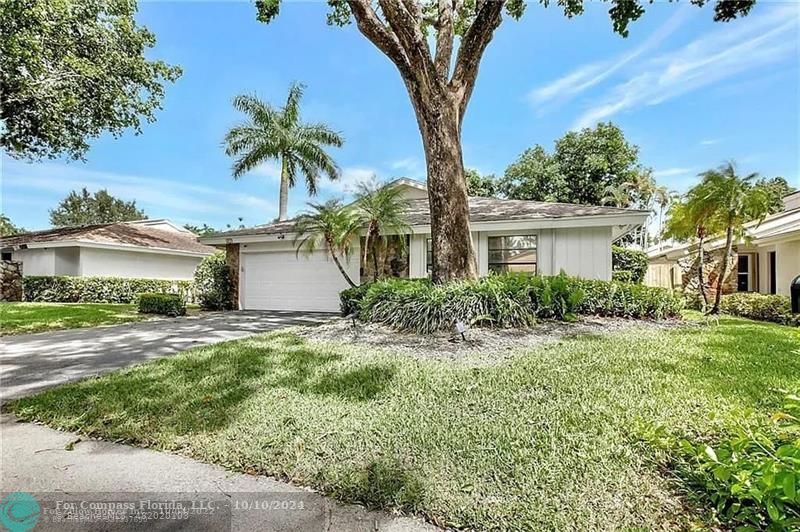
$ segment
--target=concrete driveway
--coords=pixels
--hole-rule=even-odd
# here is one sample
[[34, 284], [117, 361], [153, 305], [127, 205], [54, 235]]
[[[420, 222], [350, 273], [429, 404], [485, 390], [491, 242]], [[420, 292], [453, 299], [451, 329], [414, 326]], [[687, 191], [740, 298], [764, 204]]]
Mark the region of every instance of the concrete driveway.
[[211, 313], [196, 317], [164, 319], [112, 326], [89, 328], [6, 337], [0, 339], [0, 401], [33, 393], [55, 385], [84, 378], [183, 351], [189, 348], [248, 336], [290, 326], [319, 324], [331, 318], [332, 314], [279, 311], [241, 311], [222, 313]]

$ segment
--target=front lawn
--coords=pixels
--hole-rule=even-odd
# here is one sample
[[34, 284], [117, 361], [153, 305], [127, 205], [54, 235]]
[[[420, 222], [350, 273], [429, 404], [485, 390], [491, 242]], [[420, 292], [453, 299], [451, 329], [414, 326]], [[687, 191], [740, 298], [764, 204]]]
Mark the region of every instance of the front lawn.
[[135, 305], [125, 304], [33, 303], [26, 302], [16, 303], [2, 302], [0, 306], [0, 335], [25, 334], [52, 330], [115, 324], [141, 320], [148, 317], [137, 313]]
[[101, 437], [174, 451], [236, 470], [277, 476], [319, 489], [345, 501], [358, 501], [373, 507], [417, 513], [440, 525], [481, 529], [560, 529], [565, 530], [682, 528], [699, 519], [652, 460], [652, 450], [638, 439], [642, 424], [660, 424], [671, 431], [703, 437], [722, 432], [740, 423], [761, 423], [781, 402], [782, 394], [774, 390], [800, 386], [800, 330], [733, 318], [720, 318], [719, 325], [700, 323], [671, 328], [639, 327], [608, 334], [584, 335], [537, 347], [496, 365], [481, 367], [306, 340], [286, 331], [190, 350], [178, 356], [44, 392], [8, 405], [19, 417]]

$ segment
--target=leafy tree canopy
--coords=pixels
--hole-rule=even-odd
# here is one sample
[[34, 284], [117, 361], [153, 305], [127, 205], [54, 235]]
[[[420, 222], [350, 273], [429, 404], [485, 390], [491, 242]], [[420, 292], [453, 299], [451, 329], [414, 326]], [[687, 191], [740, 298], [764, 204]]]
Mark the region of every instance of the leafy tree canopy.
[[121, 222], [139, 220], [148, 218], [144, 212], [136, 207], [135, 201], [126, 201], [116, 198], [103, 189], [92, 194], [84, 187], [80, 192], [72, 191], [62, 200], [55, 209], [50, 210], [50, 224], [56, 227]]
[[772, 214], [779, 212], [784, 208], [783, 198], [788, 195], [794, 192], [796, 190], [791, 186], [790, 186], [785, 178], [779, 176], [770, 179], [764, 178], [758, 180], [757, 185], [765, 187], [769, 191], [770, 199], [769, 212]]
[[540, 144], [528, 149], [506, 169], [499, 187], [502, 194], [508, 198], [599, 205], [607, 202], [611, 192], [627, 192], [626, 204], [649, 204], [648, 190], [653, 183], [649, 171], [639, 163], [639, 148], [627, 141], [621, 129], [613, 123], [601, 123], [593, 128], [586, 128], [578, 132], [569, 132], [556, 142], [554, 152], [550, 155]]
[[164, 97], [164, 82], [177, 80], [181, 72], [179, 68], [145, 58], [145, 52], [156, 44], [154, 35], [135, 21], [136, 0], [4, 0], [0, 5], [0, 97], [0, 117], [5, 125], [0, 134], [0, 144], [12, 157], [38, 159], [63, 155], [80, 159], [88, 149], [88, 140], [108, 131], [117, 136], [130, 127], [140, 133], [141, 119], [151, 122]]
[[498, 183], [497, 178], [493, 175], [482, 176], [477, 170], [471, 169], [465, 169], [465, 176], [467, 183], [467, 187], [468, 195], [472, 197], [495, 197], [498, 193]]
[[202, 225], [186, 224], [185, 223], [184, 228], [194, 233], [199, 236], [207, 236], [219, 232], [214, 228], [204, 223]]
[[13, 235], [25, 232], [25, 229], [21, 227], [15, 225], [8, 216], [4, 214], [0, 214], [0, 236], [6, 236]]

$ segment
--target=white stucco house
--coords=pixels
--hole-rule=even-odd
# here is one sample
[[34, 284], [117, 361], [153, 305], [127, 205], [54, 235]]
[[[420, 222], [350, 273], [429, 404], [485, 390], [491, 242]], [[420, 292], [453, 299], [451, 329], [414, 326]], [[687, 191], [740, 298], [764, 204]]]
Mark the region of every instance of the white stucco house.
[[21, 261], [23, 276], [91, 276], [180, 280], [188, 280], [193, 278], [195, 268], [204, 257], [214, 253], [214, 248], [200, 243], [194, 233], [167, 220], [161, 219], [119, 223], [65, 227], [0, 238], [0, 250], [3, 260]]
[[[737, 292], [756, 292], [766, 294], [790, 295], [790, 287], [792, 280], [800, 274], [800, 190], [785, 197], [783, 210], [766, 218], [761, 224], [751, 223], [746, 225], [748, 239], [734, 243], [736, 256], [731, 286]], [[696, 255], [696, 244], [678, 244], [654, 248], [648, 251], [649, 265], [645, 280], [647, 285], [674, 288], [681, 288], [683, 271], [679, 263], [681, 259]], [[724, 249], [725, 239], [717, 239], [710, 242], [703, 248], [708, 251]]]
[[[649, 213], [645, 211], [594, 206], [473, 197], [469, 201], [471, 230], [480, 274], [487, 275], [493, 271], [527, 271], [547, 275], [563, 272], [589, 279], [611, 280], [611, 243], [645, 223]], [[244, 309], [335, 311], [339, 308], [339, 292], [349, 286], [323, 249], [309, 255], [295, 252], [294, 219], [250, 228], [220, 233], [199, 239], [205, 244], [223, 247], [227, 250], [229, 264], [239, 272], [238, 284], [239, 306]], [[410, 205], [406, 218], [413, 231], [406, 236], [408, 253], [403, 257], [402, 274], [412, 278], [428, 277], [430, 262], [430, 217], [426, 185], [410, 179], [400, 179], [387, 186], [401, 186]], [[358, 245], [344, 265], [352, 279], [358, 280], [361, 276]]]

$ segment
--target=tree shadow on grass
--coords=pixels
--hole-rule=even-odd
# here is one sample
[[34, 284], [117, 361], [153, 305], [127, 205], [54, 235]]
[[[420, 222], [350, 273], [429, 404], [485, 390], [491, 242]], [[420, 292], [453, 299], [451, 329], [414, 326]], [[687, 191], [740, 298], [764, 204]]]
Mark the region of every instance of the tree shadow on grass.
[[395, 369], [390, 365], [371, 364], [341, 367], [342, 355], [335, 351], [308, 345], [306, 341], [288, 333], [279, 333], [267, 337], [228, 342], [189, 351], [181, 355], [57, 388], [10, 403], [7, 408], [23, 419], [44, 421], [66, 429], [82, 431], [103, 437], [148, 443], [185, 435], [217, 431], [226, 427], [236, 418], [242, 405], [254, 395], [276, 388], [290, 389], [299, 393], [335, 397], [350, 401], [367, 401], [381, 393], [394, 377]]

